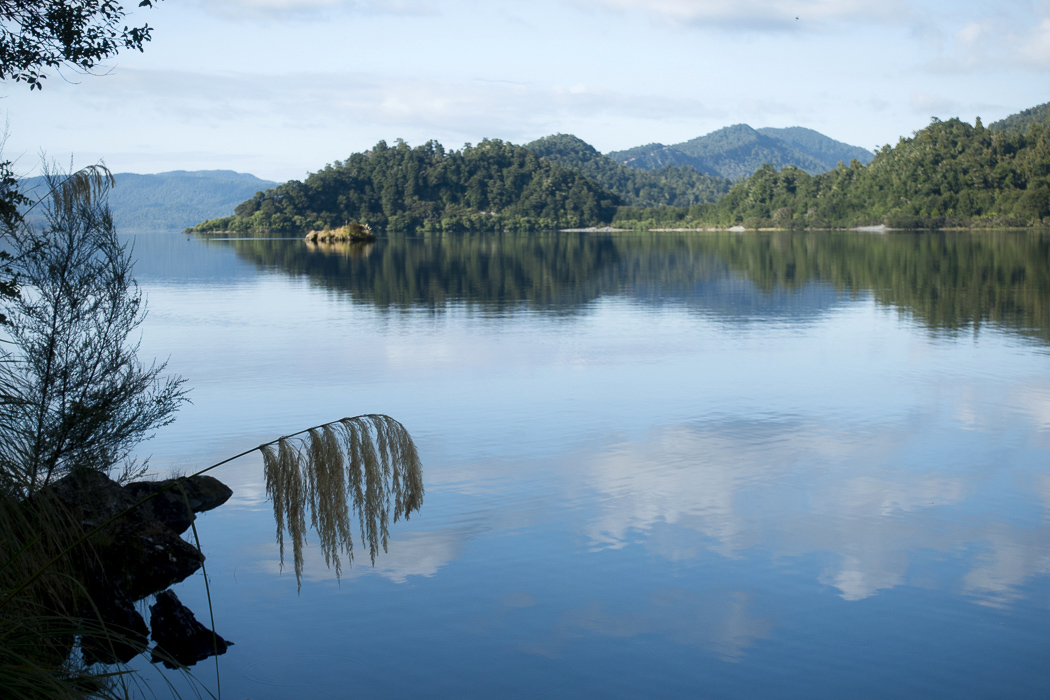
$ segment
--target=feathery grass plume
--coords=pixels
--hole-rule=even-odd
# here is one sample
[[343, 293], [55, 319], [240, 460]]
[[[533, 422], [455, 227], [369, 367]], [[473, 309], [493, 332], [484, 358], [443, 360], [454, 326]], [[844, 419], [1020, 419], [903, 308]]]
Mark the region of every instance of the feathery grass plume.
[[343, 556], [353, 562], [352, 512], [357, 514], [362, 544], [367, 546], [373, 566], [380, 549], [387, 551], [391, 515], [394, 522], [420, 508], [424, 494], [421, 465], [414, 443], [404, 426], [388, 416], [371, 414], [338, 420], [281, 440], [262, 446], [267, 493], [273, 503], [282, 568], [284, 563], [284, 539], [286, 534], [291, 538], [295, 574], [300, 590], [303, 570], [303, 549], [306, 539], [306, 510], [318, 535], [320, 548], [329, 567], [334, 567], [337, 577], [341, 576]]
[[49, 194], [55, 212], [59, 212], [67, 219], [72, 218], [72, 212], [78, 207], [92, 207], [95, 203], [104, 198], [115, 184], [115, 178], [105, 165], [100, 163], [88, 166], [64, 176], [54, 173], [45, 167], [45, 174], [50, 190]]

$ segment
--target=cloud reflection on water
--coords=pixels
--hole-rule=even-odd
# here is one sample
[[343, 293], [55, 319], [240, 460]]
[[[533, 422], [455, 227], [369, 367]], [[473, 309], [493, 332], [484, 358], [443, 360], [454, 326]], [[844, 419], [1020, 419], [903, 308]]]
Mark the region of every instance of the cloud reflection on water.
[[549, 647], [539, 647], [533, 651], [553, 653], [569, 638], [582, 635], [595, 635], [624, 638], [645, 635], [660, 635], [681, 645], [702, 648], [724, 661], [737, 662], [743, 658], [745, 652], [756, 640], [766, 638], [773, 627], [771, 616], [757, 614], [752, 594], [736, 591], [713, 591], [700, 593], [679, 588], [664, 588], [654, 591], [644, 607], [633, 611], [612, 611], [597, 601], [589, 607], [568, 611], [556, 628], [554, 640]]
[[[583, 477], [587, 486], [596, 490], [599, 511], [583, 528], [592, 551], [623, 548], [639, 540], [648, 541], [664, 525], [695, 533], [695, 537], [675, 536], [673, 548], [664, 547], [669, 535], [661, 532], [654, 548], [667, 558], [696, 557], [703, 549], [733, 560], [748, 556], [751, 547], [770, 551], [776, 557], [799, 557], [818, 552], [833, 552], [837, 562], [821, 570], [819, 582], [834, 587], [846, 601], [860, 600], [908, 582], [911, 565], [932, 556], [963, 558], [967, 574], [952, 586], [983, 603], [997, 605], [1014, 600], [1027, 580], [1050, 571], [1050, 527], [1046, 492], [1040, 492], [1041, 522], [1001, 522], [1001, 514], [982, 512], [974, 497], [1018, 487], [1001, 484], [1003, 474], [1023, 473], [1025, 465], [1006, 461], [989, 471], [978, 454], [968, 463], [962, 451], [947, 446], [953, 435], [935, 437], [945, 448], [940, 461], [923, 452], [933, 426], [890, 425], [829, 429], [787, 420], [779, 422], [715, 422], [656, 430], [649, 440], [613, 444], [590, 457]], [[1038, 474], [1036, 484], [1050, 483], [1050, 475]]]

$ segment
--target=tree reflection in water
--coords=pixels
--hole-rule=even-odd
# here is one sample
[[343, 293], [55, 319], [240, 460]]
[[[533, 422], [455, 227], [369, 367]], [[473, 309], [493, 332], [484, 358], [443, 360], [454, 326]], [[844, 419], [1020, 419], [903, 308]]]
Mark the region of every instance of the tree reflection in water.
[[368, 546], [373, 566], [380, 547], [387, 551], [390, 521], [409, 516], [421, 507], [424, 493], [421, 465], [415, 445], [405, 427], [389, 416], [372, 414], [342, 419], [262, 446], [267, 493], [273, 503], [282, 567], [284, 563], [284, 540], [286, 532], [291, 538], [295, 573], [300, 590], [303, 570], [303, 551], [307, 522], [317, 531], [321, 550], [329, 567], [334, 566], [337, 577], [341, 575], [342, 555], [353, 562], [353, 539], [352, 514], [357, 515], [362, 543]]
[[879, 305], [898, 309], [935, 332], [977, 332], [985, 323], [1050, 345], [1050, 236], [1044, 231], [962, 231], [894, 232], [876, 235], [852, 231], [660, 233], [633, 232], [616, 235], [570, 233], [402, 236], [388, 236], [366, 247], [339, 249], [306, 246], [302, 241], [258, 238], [214, 242], [233, 247], [238, 256], [265, 268], [277, 268], [291, 275], [304, 275], [323, 287], [386, 310], [421, 308], [440, 310], [461, 303], [501, 312], [525, 307], [564, 314], [586, 311], [597, 298], [626, 294], [684, 304], [701, 310], [745, 318], [748, 309], [725, 307], [726, 298], [717, 298], [718, 282], [741, 277], [755, 286], [751, 301], [777, 296], [790, 297], [816, 283], [847, 294], [871, 294]]

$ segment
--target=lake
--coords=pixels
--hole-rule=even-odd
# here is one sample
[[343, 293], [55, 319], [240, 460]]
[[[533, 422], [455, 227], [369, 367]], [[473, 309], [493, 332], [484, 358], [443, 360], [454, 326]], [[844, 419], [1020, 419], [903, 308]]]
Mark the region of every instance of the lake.
[[[139, 450], [158, 474], [189, 472], [289, 432], [350, 415], [388, 413], [410, 430], [421, 456], [426, 497], [419, 511], [391, 526], [388, 550], [372, 563], [361, 544], [338, 580], [309, 535], [301, 592], [289, 561], [282, 570], [258, 452], [212, 472], [235, 490], [230, 502], [198, 519], [217, 631], [236, 645], [225, 655], [193, 669], [199, 684], [228, 698], [1047, 698], [1050, 690], [1050, 236], [1025, 232], [779, 233], [558, 234], [390, 238], [362, 247], [311, 248], [299, 240], [208, 240], [177, 234], [129, 235], [150, 313], [142, 328], [141, 358], [158, 357], [187, 379], [193, 403]], [[198, 573], [174, 589], [204, 622], [209, 618], [204, 577]], [[141, 664], [143, 681], [160, 696], [186, 681]]]

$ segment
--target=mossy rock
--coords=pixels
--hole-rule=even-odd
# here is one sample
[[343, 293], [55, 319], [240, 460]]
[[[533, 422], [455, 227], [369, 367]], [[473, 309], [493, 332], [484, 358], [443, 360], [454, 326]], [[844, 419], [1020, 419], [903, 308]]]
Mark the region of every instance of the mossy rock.
[[375, 240], [375, 236], [368, 224], [361, 224], [357, 222], [351, 222], [343, 226], [335, 229], [315, 230], [310, 231], [305, 237], [306, 242], [317, 243], [346, 242], [370, 242]]

